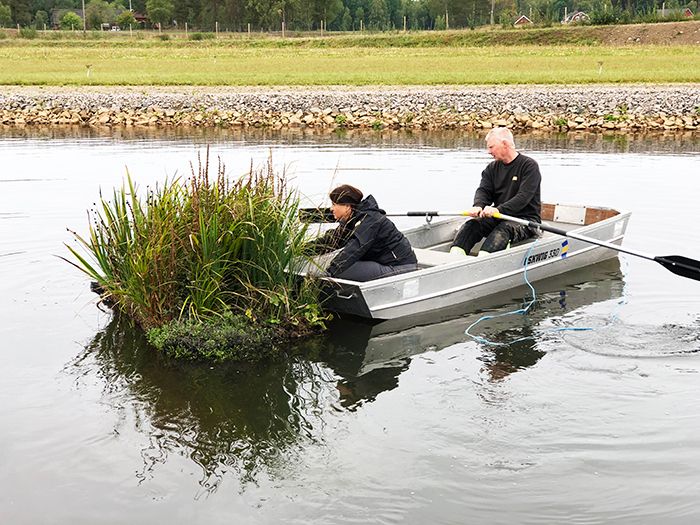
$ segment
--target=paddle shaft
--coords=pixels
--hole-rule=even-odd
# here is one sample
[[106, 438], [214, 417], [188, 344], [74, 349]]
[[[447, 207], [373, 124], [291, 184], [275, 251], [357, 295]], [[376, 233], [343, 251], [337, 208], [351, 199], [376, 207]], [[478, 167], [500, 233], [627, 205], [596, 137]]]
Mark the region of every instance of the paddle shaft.
[[426, 217], [447, 216], [469, 216], [468, 212], [449, 212], [427, 211], [409, 211], [404, 213], [387, 213], [386, 216], [397, 216], [420, 217]]
[[655, 256], [628, 249], [612, 243], [595, 239], [582, 235], [555, 227], [519, 218], [506, 215], [501, 213], [496, 213], [493, 218], [503, 219], [533, 228], [549, 232], [566, 237], [571, 238], [610, 249], [650, 260], [655, 260]]
[[657, 262], [676, 275], [695, 280], [700, 281], [700, 261], [679, 255], [655, 256], [622, 247], [608, 242], [595, 239], [578, 234], [574, 232], [568, 232], [562, 229], [506, 215], [497, 212], [493, 217], [514, 222], [560, 235], [607, 248], [620, 252]]
[[[300, 219], [305, 222], [336, 222], [330, 208], [299, 208], [299, 215]], [[469, 216], [468, 212], [442, 212], [429, 210], [427, 211], [411, 211], [400, 213], [386, 213], [386, 216], [395, 217], [422, 217], [426, 218], [439, 217], [446, 217]]]
[[548, 232], [567, 237], [592, 244], [596, 244], [599, 246], [638, 257], [652, 261], [655, 260], [655, 256], [633, 250], [605, 241], [601, 241], [573, 232], [569, 232], [565, 230], [537, 222], [530, 221], [501, 213], [495, 213], [493, 216], [497, 219], [503, 219], [520, 224]]

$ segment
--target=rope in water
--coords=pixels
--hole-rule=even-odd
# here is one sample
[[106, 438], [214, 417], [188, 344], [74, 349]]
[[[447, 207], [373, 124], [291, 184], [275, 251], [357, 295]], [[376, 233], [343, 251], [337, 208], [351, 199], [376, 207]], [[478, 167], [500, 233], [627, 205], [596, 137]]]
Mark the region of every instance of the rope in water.
[[[532, 297], [529, 303], [524, 307], [516, 310], [495, 315], [487, 315], [483, 316], [469, 326], [464, 333], [479, 343], [492, 346], [509, 346], [515, 343], [526, 340], [535, 339], [535, 336], [527, 336], [515, 339], [506, 343], [496, 342], [474, 334], [469, 332], [472, 328], [483, 321], [489, 320], [510, 315], [525, 315], [536, 301], [537, 297], [535, 289], [527, 277], [528, 262], [530, 254], [537, 243], [537, 238], [530, 247], [525, 257], [524, 272], [523, 271], [524, 280], [530, 289]], [[590, 327], [559, 327], [542, 331], [542, 333], [569, 331], [589, 331], [594, 329]]]

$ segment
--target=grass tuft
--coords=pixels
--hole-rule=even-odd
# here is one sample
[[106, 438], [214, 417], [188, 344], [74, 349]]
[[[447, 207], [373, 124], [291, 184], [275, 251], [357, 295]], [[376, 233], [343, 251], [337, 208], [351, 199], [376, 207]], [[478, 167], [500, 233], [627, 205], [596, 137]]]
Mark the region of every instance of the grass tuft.
[[[264, 168], [251, 170], [245, 176], [233, 181], [229, 179], [221, 162], [215, 175], [210, 177], [208, 153], [205, 161], [192, 168], [191, 178], [166, 180], [164, 184], [146, 190], [143, 199], [131, 177], [90, 212], [90, 227], [86, 238], [74, 233], [80, 248], [67, 247], [78, 262], [71, 262], [93, 279], [105, 302], [132, 318], [147, 331], [155, 330], [152, 340], [154, 345], [173, 355], [221, 360], [248, 356], [245, 346], [261, 335], [272, 345], [279, 338], [306, 334], [322, 326], [325, 319], [319, 304], [316, 283], [298, 280], [296, 266], [303, 263], [306, 226], [297, 219], [298, 195], [288, 189], [284, 175], [275, 174], [270, 160]], [[189, 331], [199, 334], [180, 343], [175, 342]], [[193, 349], [199, 339], [203, 349], [197, 354]], [[251, 332], [248, 336], [240, 336], [243, 325]]]

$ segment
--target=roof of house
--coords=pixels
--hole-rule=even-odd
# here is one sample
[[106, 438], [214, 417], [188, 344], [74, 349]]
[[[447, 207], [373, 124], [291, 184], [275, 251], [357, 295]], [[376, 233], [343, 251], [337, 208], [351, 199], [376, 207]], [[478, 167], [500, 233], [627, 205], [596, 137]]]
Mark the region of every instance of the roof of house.
[[514, 22], [513, 26], [514, 25], [531, 24], [532, 22], [526, 15], [522, 15]]

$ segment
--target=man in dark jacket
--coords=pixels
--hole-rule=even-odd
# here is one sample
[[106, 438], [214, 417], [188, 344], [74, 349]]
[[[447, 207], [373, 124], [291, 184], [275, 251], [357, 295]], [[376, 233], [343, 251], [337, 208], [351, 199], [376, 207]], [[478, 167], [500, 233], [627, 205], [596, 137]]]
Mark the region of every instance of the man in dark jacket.
[[379, 209], [375, 199], [370, 195], [365, 198], [360, 190], [350, 185], [343, 185], [334, 189], [330, 194], [332, 213], [340, 225], [309, 244], [314, 253], [325, 253], [342, 248], [339, 254], [333, 259], [327, 270], [328, 276], [357, 281], [366, 281], [417, 269], [417, 259], [408, 240], [386, 216], [384, 210]]
[[475, 194], [473, 207], [467, 210], [467, 214], [475, 218], [466, 222], [455, 237], [450, 253], [468, 254], [474, 245], [485, 237], [479, 255], [505, 249], [511, 243], [519, 242], [535, 235], [535, 231], [528, 227], [492, 217], [498, 212], [540, 223], [540, 195], [541, 175], [536, 161], [516, 151], [512, 133], [507, 128], [499, 127], [491, 130], [486, 137], [487, 149], [494, 159], [482, 173], [481, 182]]

